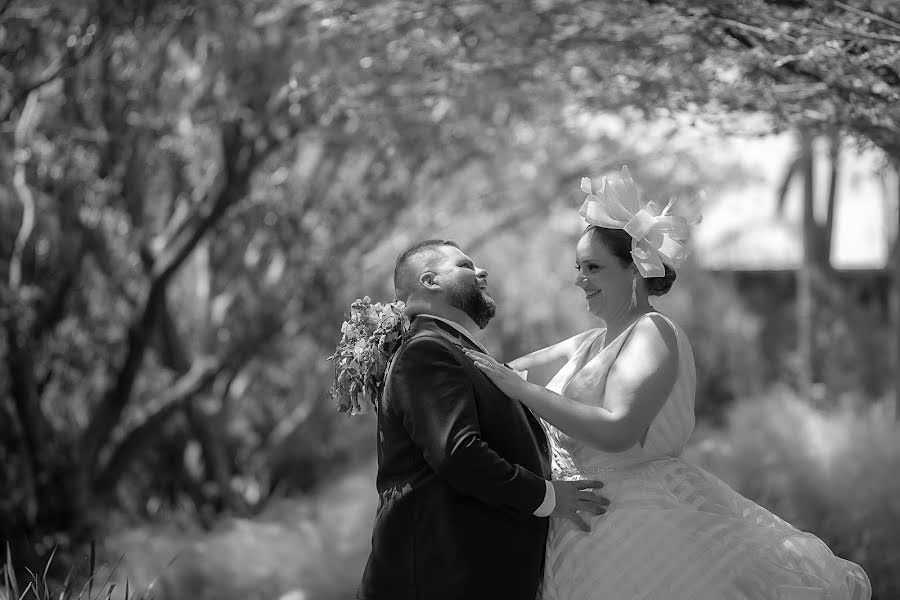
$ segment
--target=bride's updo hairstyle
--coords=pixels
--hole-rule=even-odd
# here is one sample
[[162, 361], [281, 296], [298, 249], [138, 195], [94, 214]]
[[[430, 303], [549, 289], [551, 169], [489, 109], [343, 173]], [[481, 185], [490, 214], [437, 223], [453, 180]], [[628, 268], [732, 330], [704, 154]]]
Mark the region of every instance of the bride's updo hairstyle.
[[[632, 238], [626, 231], [619, 229], [606, 228], [593, 225], [588, 225], [582, 235], [595, 235], [607, 249], [614, 256], [620, 261], [623, 267], [635, 265], [631, 256], [632, 246]], [[665, 276], [658, 277], [643, 278], [649, 296], [662, 296], [669, 292], [676, 279], [677, 275], [673, 268], [664, 264]]]

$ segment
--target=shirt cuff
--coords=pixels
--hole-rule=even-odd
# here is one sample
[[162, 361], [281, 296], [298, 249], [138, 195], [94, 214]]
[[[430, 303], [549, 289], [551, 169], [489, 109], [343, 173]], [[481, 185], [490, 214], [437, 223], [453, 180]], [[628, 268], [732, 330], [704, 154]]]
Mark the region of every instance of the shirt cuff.
[[549, 517], [555, 508], [556, 504], [555, 490], [551, 482], [545, 479], [546, 490], [544, 499], [541, 505], [535, 510], [533, 514], [538, 517]]

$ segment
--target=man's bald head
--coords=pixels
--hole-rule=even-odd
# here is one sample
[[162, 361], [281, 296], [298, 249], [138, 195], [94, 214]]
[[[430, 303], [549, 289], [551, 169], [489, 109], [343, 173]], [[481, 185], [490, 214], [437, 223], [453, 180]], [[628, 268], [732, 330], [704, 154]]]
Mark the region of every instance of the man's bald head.
[[422, 273], [432, 268], [447, 257], [440, 251], [442, 247], [447, 246], [459, 248], [455, 242], [447, 240], [424, 240], [412, 246], [399, 255], [396, 262], [394, 272], [394, 283], [396, 299], [407, 302], [411, 294], [417, 290], [419, 285], [419, 279]]

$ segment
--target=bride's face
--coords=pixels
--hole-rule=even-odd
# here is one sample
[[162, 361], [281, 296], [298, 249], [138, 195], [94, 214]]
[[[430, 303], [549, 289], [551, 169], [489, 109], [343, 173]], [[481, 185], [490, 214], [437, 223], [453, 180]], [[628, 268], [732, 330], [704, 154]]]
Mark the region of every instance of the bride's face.
[[595, 233], [590, 231], [581, 237], [576, 247], [576, 277], [575, 284], [585, 292], [589, 310], [593, 314], [604, 319], [619, 312], [625, 307], [631, 305], [633, 269], [626, 266], [608, 250]]

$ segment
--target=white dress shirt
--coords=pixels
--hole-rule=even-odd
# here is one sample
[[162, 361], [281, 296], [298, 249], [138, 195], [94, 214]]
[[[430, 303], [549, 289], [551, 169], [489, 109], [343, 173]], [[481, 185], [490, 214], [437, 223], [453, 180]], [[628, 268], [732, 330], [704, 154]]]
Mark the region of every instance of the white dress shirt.
[[[548, 517], [556, 507], [555, 489], [550, 481], [545, 480], [546, 487], [544, 500], [540, 506], [534, 511], [534, 515], [540, 517]], [[456, 330], [483, 352], [489, 354], [486, 348], [472, 336], [470, 332], [456, 322], [431, 314], [423, 313], [416, 316], [425, 316], [444, 323], [450, 326]]]

